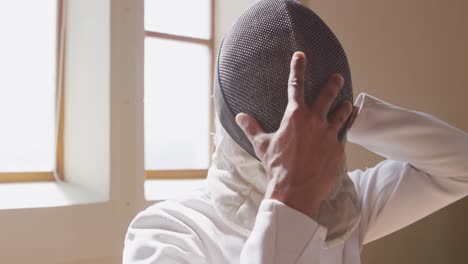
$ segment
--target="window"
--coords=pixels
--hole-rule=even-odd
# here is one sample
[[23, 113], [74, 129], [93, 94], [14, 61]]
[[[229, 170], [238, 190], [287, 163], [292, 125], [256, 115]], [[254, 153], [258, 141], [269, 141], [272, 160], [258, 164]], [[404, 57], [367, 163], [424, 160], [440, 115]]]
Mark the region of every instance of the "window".
[[59, 76], [58, 72], [60, 59], [58, 51], [60, 35], [61, 15], [58, 15], [61, 5], [61, 0], [24, 0], [20, 1], [0, 1], [0, 30], [2, 37], [0, 48], [0, 118], [1, 125], [0, 134], [0, 182], [37, 181], [54, 180], [54, 173], [57, 167], [57, 156], [62, 145], [57, 138], [56, 98]]
[[212, 92], [213, 66], [213, 0], [182, 0], [178, 1], [146, 0], [145, 5], [145, 111], [145, 164], [146, 178], [205, 178], [210, 160], [210, 154], [213, 147], [210, 138], [210, 132], [213, 125], [212, 117], [213, 107], [210, 98]]

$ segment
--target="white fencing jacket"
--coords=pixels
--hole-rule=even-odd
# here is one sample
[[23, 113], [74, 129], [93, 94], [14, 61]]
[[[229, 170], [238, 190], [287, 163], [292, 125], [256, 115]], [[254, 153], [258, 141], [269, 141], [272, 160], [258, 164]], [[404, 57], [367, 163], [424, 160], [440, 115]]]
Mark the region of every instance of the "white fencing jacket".
[[[268, 179], [255, 176], [255, 170], [248, 177], [234, 177], [214, 171], [217, 168], [210, 168], [206, 187], [181, 198], [158, 203], [138, 214], [129, 227], [125, 242], [123, 258], [124, 263], [198, 263], [283, 264], [290, 263], [319, 264], [360, 263], [360, 252], [363, 244], [382, 237], [406, 226], [468, 195], [468, 134], [430, 115], [397, 107], [362, 92], [355, 101], [360, 108], [356, 119], [348, 134], [348, 142], [361, 145], [386, 159], [372, 168], [348, 172], [357, 190], [361, 211], [361, 219], [358, 227], [347, 241], [330, 248], [323, 247], [327, 230], [309, 217], [275, 200], [263, 200], [263, 193]], [[233, 164], [241, 173], [243, 164]]]

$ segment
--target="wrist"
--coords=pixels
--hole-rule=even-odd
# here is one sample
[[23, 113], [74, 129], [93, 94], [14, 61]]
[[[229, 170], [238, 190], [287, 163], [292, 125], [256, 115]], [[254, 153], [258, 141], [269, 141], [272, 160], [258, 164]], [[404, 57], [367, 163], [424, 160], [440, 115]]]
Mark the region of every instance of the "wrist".
[[271, 199], [279, 201], [291, 208], [292, 208], [306, 215], [315, 220], [321, 203], [317, 203], [312, 201], [301, 195], [292, 194], [284, 193], [277, 191], [273, 191], [265, 194], [265, 199]]

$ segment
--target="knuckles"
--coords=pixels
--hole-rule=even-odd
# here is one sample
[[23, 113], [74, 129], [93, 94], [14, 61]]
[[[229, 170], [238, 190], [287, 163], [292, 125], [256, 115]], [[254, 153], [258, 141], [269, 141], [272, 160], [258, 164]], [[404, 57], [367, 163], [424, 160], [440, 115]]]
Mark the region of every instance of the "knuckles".
[[306, 108], [302, 106], [295, 102], [289, 102], [287, 108], [286, 108], [283, 121], [288, 124], [292, 125], [296, 123], [301, 123], [304, 118], [307, 114]]
[[327, 127], [328, 120], [319, 114], [315, 112], [312, 112], [311, 116], [310, 114], [310, 119], [313, 126], [319, 128], [319, 129], [323, 129]]
[[303, 118], [304, 112], [303, 114], [304, 110], [296, 104], [294, 104], [290, 106], [289, 112], [289, 117], [290, 121], [296, 122]]
[[302, 84], [303, 80], [300, 78], [296, 76], [292, 76], [291, 78], [290, 76], [288, 83], [290, 87], [295, 88], [300, 88], [300, 87]]
[[324, 96], [328, 101], [333, 101], [337, 95], [338, 89], [336, 87], [332, 87], [328, 89], [325, 89], [323, 90]]

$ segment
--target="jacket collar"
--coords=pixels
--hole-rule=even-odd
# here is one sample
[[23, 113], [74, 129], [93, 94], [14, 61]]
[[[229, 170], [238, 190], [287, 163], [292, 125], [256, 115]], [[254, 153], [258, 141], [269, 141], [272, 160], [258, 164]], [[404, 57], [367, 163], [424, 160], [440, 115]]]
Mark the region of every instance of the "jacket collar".
[[263, 198], [269, 180], [261, 163], [251, 156], [231, 139], [218, 123], [217, 126], [217, 133], [215, 138], [216, 144], [216, 150], [213, 156], [213, 161], [208, 173], [208, 186], [211, 198], [217, 212], [223, 220], [231, 225], [235, 229], [245, 234], [249, 234], [251, 229], [253, 228], [258, 209]]

